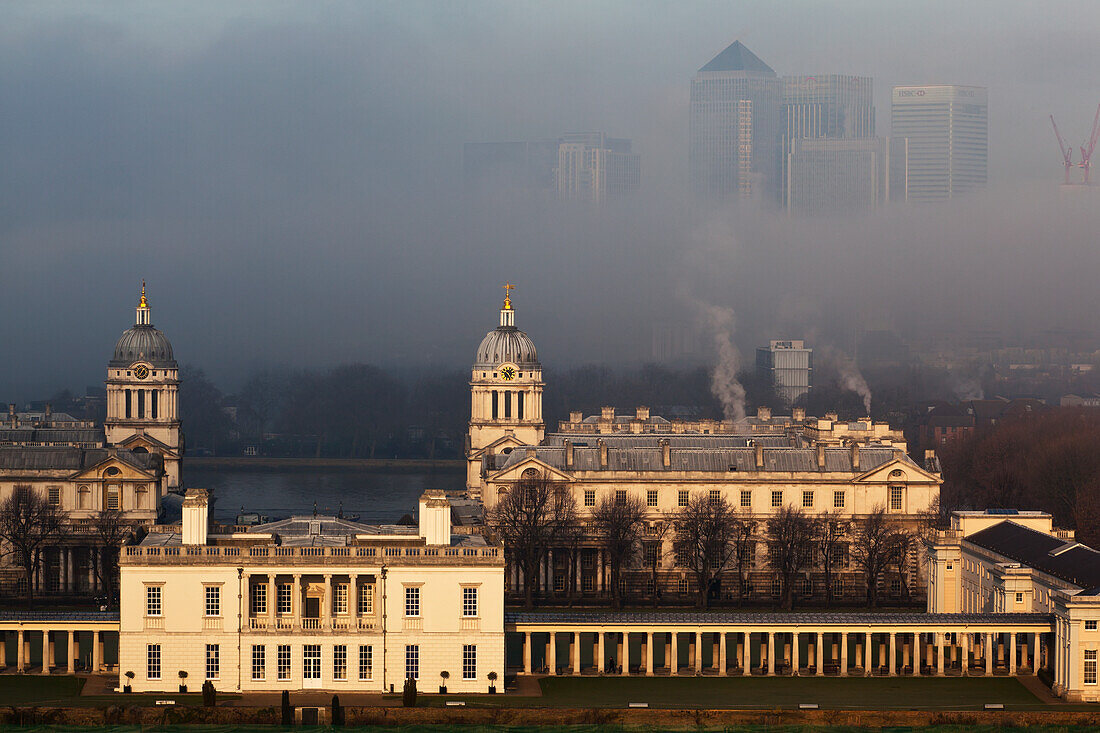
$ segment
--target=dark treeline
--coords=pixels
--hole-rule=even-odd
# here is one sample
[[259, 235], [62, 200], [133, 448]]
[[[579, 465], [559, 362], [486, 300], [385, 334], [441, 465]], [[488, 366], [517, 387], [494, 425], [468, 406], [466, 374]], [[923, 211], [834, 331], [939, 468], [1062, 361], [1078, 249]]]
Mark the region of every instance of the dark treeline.
[[1009, 508], [1043, 510], [1053, 515], [1056, 526], [1075, 529], [1078, 540], [1093, 546], [1100, 546], [1100, 410], [1085, 408], [1053, 408], [1046, 411], [1015, 416], [966, 438], [950, 442], [940, 450], [944, 480], [941, 495], [941, 510], [944, 515], [955, 509]]

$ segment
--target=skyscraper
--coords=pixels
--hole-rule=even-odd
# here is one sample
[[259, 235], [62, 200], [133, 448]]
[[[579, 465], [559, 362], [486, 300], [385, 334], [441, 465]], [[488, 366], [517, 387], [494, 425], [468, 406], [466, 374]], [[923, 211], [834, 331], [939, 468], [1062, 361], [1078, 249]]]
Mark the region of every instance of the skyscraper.
[[[946, 200], [966, 191], [983, 186], [987, 180], [988, 134], [987, 89], [980, 87], [951, 85], [895, 86], [892, 96], [892, 135], [895, 140], [907, 139], [908, 154], [905, 177], [909, 200]], [[903, 177], [896, 172], [892, 175], [895, 181]]]
[[571, 133], [565, 135], [559, 144], [555, 180], [559, 198], [566, 200], [582, 200], [599, 203], [638, 189], [640, 185], [640, 156], [631, 152], [631, 140], [612, 138], [603, 133]]
[[807, 348], [803, 340], [771, 340], [768, 347], [758, 347], [756, 353], [756, 367], [758, 376], [772, 384], [777, 395], [790, 405], [808, 393], [812, 385], [813, 352], [811, 348]]
[[870, 77], [825, 74], [789, 76], [782, 78], [783, 121], [786, 141], [805, 138], [867, 138], [875, 136], [875, 111], [873, 103], [873, 81]]
[[779, 123], [781, 88], [780, 81], [773, 70], [739, 42], [735, 41], [700, 69], [692, 80], [690, 99], [690, 170], [692, 190], [696, 196], [715, 198], [736, 194], [747, 195], [757, 192], [774, 199], [778, 191], [780, 135]]

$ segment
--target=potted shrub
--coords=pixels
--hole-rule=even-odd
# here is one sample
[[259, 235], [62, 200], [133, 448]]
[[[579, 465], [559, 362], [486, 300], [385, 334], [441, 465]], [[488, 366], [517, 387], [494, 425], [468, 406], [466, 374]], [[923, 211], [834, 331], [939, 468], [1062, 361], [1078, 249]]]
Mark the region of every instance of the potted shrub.
[[447, 681], [449, 678], [449, 672], [445, 671], [440, 671], [440, 676], [442, 680], [442, 683], [439, 688], [439, 694], [447, 694]]
[[180, 680], [179, 689], [179, 693], [186, 693], [187, 691], [186, 679], [188, 675], [187, 671], [181, 670], [177, 673]]
[[411, 676], [406, 678], [403, 689], [402, 698], [402, 703], [403, 707], [415, 707], [416, 705], [417, 691], [415, 679]]
[[497, 674], [494, 670], [488, 673], [487, 678], [490, 684], [488, 691], [490, 695], [496, 693], [496, 689], [495, 682], [497, 679]]
[[123, 693], [132, 693], [132, 687], [131, 682], [135, 677], [135, 673], [132, 671], [128, 671], [124, 674], [127, 680], [123, 688]]

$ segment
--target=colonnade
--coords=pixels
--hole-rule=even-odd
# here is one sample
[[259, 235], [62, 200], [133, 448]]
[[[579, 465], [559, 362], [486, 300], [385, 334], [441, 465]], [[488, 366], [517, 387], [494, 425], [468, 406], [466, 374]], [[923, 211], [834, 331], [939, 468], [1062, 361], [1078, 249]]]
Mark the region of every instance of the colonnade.
[[532, 674], [710, 675], [804, 675], [915, 676], [1033, 674], [1048, 663], [1049, 627], [948, 631], [922, 629], [881, 631], [873, 628], [763, 630], [759, 628], [726, 629], [646, 628], [576, 628], [542, 625], [510, 629], [510, 643], [522, 645], [522, 664], [517, 671]]
[[118, 620], [99, 624], [80, 623], [69, 627], [47, 622], [14, 624], [10, 622], [0, 622], [0, 670], [14, 673], [74, 674], [78, 671], [101, 672], [117, 667]]
[[[57, 563], [42, 561], [39, 565], [34, 579], [36, 595], [53, 593], [70, 594], [85, 593], [96, 594], [106, 589], [101, 588], [100, 578], [104, 575], [104, 558], [98, 547], [92, 546], [78, 546], [63, 545], [44, 549], [47, 554], [56, 553], [51, 560], [56, 559]], [[56, 585], [47, 574], [54, 572], [47, 568], [56, 568]]]

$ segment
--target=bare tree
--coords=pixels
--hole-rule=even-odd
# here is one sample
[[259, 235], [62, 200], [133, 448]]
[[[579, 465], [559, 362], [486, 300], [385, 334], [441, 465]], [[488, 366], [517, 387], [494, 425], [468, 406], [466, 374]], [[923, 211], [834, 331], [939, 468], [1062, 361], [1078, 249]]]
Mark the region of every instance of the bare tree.
[[781, 583], [781, 605], [784, 610], [791, 610], [793, 606], [793, 584], [795, 579], [808, 563], [813, 553], [814, 531], [814, 523], [801, 508], [785, 506], [767, 520], [766, 530], [769, 553], [769, 565], [777, 573]]
[[754, 549], [756, 541], [757, 522], [744, 518], [738, 518], [735, 523], [733, 539], [734, 562], [738, 577], [738, 608], [742, 605], [747, 590], [747, 574], [753, 565], [754, 557]]
[[910, 594], [908, 579], [909, 562], [912, 555], [917, 538], [911, 531], [899, 526], [894, 528], [889, 539], [889, 562], [893, 567], [897, 575], [902, 601], [908, 601]]
[[863, 573], [866, 585], [866, 600], [871, 607], [877, 606], [878, 598], [878, 581], [887, 567], [891, 554], [892, 537], [894, 529], [893, 522], [889, 519], [884, 506], [879, 505], [865, 519], [859, 520], [851, 548], [853, 559]]
[[519, 565], [523, 575], [525, 608], [534, 608], [534, 594], [539, 576], [539, 564], [547, 550], [563, 542], [577, 522], [576, 503], [567, 486], [544, 475], [539, 474], [521, 478], [511, 489], [498, 498], [497, 504], [487, 512], [487, 522], [506, 549]]
[[17, 564], [24, 570], [28, 582], [26, 600], [29, 605], [34, 597], [34, 580], [42, 562], [42, 555], [45, 548], [56, 544], [62, 534], [63, 516], [59, 508], [48, 501], [47, 497], [27, 485], [16, 485], [12, 493], [0, 503], [0, 538], [7, 546], [8, 551], [12, 553]]
[[654, 609], [659, 605], [660, 595], [659, 575], [662, 559], [662, 550], [665, 538], [674, 526], [674, 517], [668, 516], [664, 516], [651, 523], [648, 528], [643, 542], [645, 553], [645, 564], [650, 573], [652, 589], [651, 598]]
[[633, 561], [639, 550], [640, 540], [646, 514], [646, 507], [638, 497], [617, 493], [613, 496], [605, 496], [595, 508], [592, 514], [591, 521], [599, 542], [605, 550], [610, 574], [612, 608], [619, 610], [622, 606], [621, 576], [623, 567]]
[[826, 607], [831, 606], [833, 599], [833, 583], [834, 567], [837, 553], [843, 546], [843, 541], [847, 531], [847, 522], [842, 520], [839, 514], [826, 511], [814, 520], [815, 530], [814, 545], [822, 566], [826, 588]]
[[124, 520], [120, 511], [102, 510], [97, 512], [92, 521], [95, 536], [98, 542], [98, 548], [101, 554], [101, 562], [95, 564], [95, 570], [99, 583], [99, 587], [104, 589], [109, 599], [115, 599], [116, 583], [118, 576], [118, 560], [121, 547], [135, 535], [132, 524]]
[[696, 494], [676, 515], [674, 529], [675, 545], [683, 563], [690, 568], [696, 577], [698, 588], [698, 606], [704, 610], [708, 607], [709, 595], [721, 573], [727, 568], [734, 556], [734, 541], [737, 518], [734, 507], [722, 495], [714, 496]]

